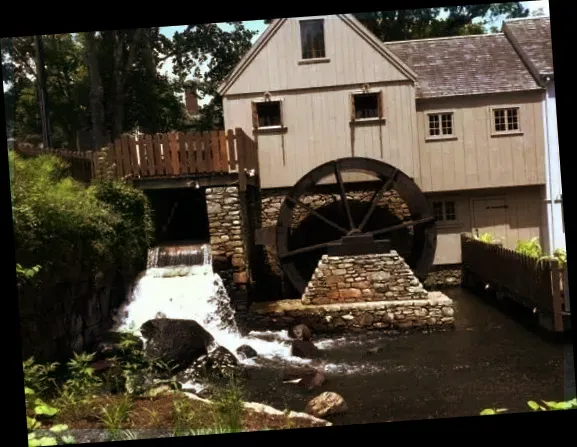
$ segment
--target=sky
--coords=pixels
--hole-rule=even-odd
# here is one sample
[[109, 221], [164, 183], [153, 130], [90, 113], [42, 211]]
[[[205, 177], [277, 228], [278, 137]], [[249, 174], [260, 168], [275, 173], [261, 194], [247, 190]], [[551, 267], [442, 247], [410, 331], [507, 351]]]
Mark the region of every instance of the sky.
[[[535, 1], [521, 2], [523, 6], [529, 9], [531, 14], [541, 9], [542, 9], [544, 15], [549, 15], [549, 5], [548, 0], [537, 0]], [[252, 20], [243, 22], [248, 29], [256, 31], [257, 33], [253, 38], [253, 42], [256, 40], [266, 27], [263, 20]], [[171, 38], [177, 31], [181, 32], [185, 29], [187, 25], [183, 25], [179, 26], [175, 26], [163, 27], [159, 30], [165, 35]], [[172, 73], [172, 64], [170, 60], [167, 60], [160, 69], [161, 73], [166, 74], [170, 76]], [[198, 102], [202, 105], [207, 103], [210, 98], [201, 98]], [[226, 24], [218, 24], [223, 30], [227, 30], [231, 27]], [[491, 24], [500, 28], [502, 21], [501, 19], [495, 23]], [[8, 89], [6, 83], [4, 83], [4, 90]]]

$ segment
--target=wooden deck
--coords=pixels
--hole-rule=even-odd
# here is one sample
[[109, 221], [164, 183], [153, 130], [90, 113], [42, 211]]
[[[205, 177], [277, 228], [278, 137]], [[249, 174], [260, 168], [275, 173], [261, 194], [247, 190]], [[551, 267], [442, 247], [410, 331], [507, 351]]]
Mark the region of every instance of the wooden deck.
[[133, 181], [139, 187], [159, 188], [182, 187], [188, 186], [192, 179], [202, 186], [214, 186], [237, 177], [242, 190], [246, 186], [248, 180], [258, 171], [258, 163], [256, 146], [252, 139], [241, 129], [200, 133], [188, 133], [178, 132], [140, 136], [124, 135], [100, 151], [73, 151], [56, 149], [42, 150], [19, 144], [17, 150], [23, 154], [34, 155], [41, 153], [50, 153], [64, 158], [70, 165], [71, 175], [77, 180], [88, 183], [96, 179], [113, 178]]

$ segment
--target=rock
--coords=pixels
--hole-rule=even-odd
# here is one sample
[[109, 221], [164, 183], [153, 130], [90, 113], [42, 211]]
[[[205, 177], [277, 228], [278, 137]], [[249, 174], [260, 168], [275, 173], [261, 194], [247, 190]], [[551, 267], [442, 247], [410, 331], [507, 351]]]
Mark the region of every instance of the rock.
[[325, 383], [326, 377], [323, 372], [313, 368], [303, 368], [299, 369], [288, 370], [283, 373], [283, 383], [295, 383], [302, 387], [306, 388], [307, 390], [311, 390], [319, 388]]
[[312, 335], [312, 334], [311, 330], [305, 325], [303, 324], [299, 324], [289, 329], [288, 333], [289, 337], [299, 340], [307, 341], [311, 339]]
[[235, 356], [226, 348], [219, 346], [207, 354], [200, 357], [188, 368], [179, 376], [182, 381], [204, 379], [215, 380], [245, 377], [245, 371], [241, 366]]
[[382, 350], [382, 348], [380, 347], [375, 347], [367, 350], [367, 353], [372, 355], [375, 354], [376, 354]]
[[140, 330], [143, 337], [147, 340], [145, 354], [151, 358], [160, 360], [174, 368], [173, 371], [177, 373], [187, 368], [196, 360], [200, 357], [208, 353], [208, 349], [214, 342], [213, 337], [199, 324], [193, 320], [184, 320], [160, 318], [147, 321], [142, 325]]
[[258, 356], [258, 354], [255, 349], [248, 345], [243, 345], [236, 349], [237, 354], [246, 359], [248, 359], [253, 358]]
[[316, 358], [320, 357], [320, 350], [309, 340], [293, 340], [291, 350], [291, 355], [298, 357], [305, 358]]
[[347, 411], [347, 406], [342, 396], [333, 392], [324, 392], [317, 396], [310, 401], [305, 408], [305, 412], [313, 416], [322, 418], [331, 415], [341, 413]]

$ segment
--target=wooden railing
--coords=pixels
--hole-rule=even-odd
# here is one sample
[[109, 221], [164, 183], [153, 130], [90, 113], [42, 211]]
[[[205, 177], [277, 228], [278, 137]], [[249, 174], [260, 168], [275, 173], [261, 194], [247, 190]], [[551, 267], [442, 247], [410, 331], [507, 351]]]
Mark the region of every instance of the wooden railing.
[[243, 183], [247, 171], [258, 169], [257, 151], [254, 142], [240, 128], [234, 130], [199, 133], [187, 133], [179, 132], [139, 136], [123, 135], [107, 147], [99, 151], [39, 150], [20, 145], [18, 151], [29, 154], [50, 153], [60, 156], [69, 162], [71, 175], [78, 180], [88, 182], [106, 175], [124, 179], [155, 178], [238, 173]]
[[[521, 254], [497, 244], [486, 243], [478, 240], [469, 234], [461, 234], [461, 241], [463, 277], [465, 287], [468, 279], [472, 274], [477, 280], [487, 284], [498, 293], [502, 293], [537, 312], [552, 316], [554, 331], [559, 332], [563, 331], [564, 297], [562, 291], [564, 272], [556, 259], [538, 259]], [[569, 306], [564, 306], [567, 311]]]

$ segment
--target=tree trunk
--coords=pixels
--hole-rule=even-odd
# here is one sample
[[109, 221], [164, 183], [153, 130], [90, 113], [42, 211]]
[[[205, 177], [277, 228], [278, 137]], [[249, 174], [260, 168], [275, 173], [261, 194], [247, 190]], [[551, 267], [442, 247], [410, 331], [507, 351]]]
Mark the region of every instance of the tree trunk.
[[[134, 32], [126, 34], [127, 40], [124, 39], [121, 31], [114, 31], [114, 48], [113, 52], [115, 76], [115, 90], [112, 102], [112, 132], [111, 139], [113, 140], [119, 137], [124, 130], [124, 101], [125, 85], [136, 55], [136, 49], [139, 42], [142, 30], [137, 28]], [[128, 48], [128, 54], [126, 58], [124, 57], [125, 53], [125, 43]]]
[[104, 136], [104, 104], [103, 106], [104, 93], [99, 68], [96, 39], [93, 31], [84, 33], [86, 42], [85, 51], [85, 57], [88, 68], [90, 80], [90, 101], [92, 128], [93, 149], [99, 150], [105, 145]]

